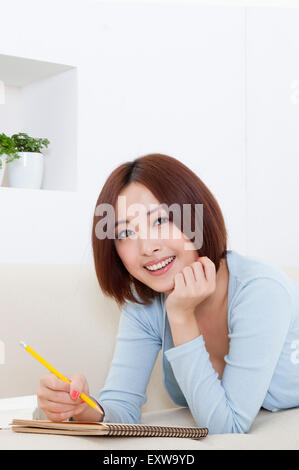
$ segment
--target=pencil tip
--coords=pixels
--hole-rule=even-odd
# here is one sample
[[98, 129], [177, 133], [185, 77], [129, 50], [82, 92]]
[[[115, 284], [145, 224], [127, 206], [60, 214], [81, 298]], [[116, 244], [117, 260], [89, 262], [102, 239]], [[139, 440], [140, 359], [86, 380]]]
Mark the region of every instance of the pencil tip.
[[19, 342], [19, 343], [22, 347], [26, 348], [28, 346], [22, 341]]

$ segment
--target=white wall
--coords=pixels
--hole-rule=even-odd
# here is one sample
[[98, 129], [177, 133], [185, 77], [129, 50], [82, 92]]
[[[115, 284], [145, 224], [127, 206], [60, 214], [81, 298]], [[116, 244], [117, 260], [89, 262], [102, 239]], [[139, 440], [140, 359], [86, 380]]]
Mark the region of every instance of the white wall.
[[77, 103], [78, 99], [77, 95], [76, 70], [74, 69], [53, 76], [30, 84], [22, 88], [22, 108], [21, 106], [23, 125], [29, 135], [43, 137], [47, 137], [50, 142], [49, 148], [43, 150], [44, 157], [44, 175], [42, 187], [46, 189], [53, 189], [74, 191], [77, 187]]
[[[78, 71], [78, 192], [65, 192], [5, 189], [0, 190], [1, 238], [0, 262], [19, 263], [91, 263], [90, 230], [95, 201], [105, 180], [112, 170], [122, 162], [150, 152], [167, 153], [180, 159], [197, 173], [214, 193], [224, 213], [229, 233], [229, 248], [264, 258], [285, 266], [299, 266], [299, 252], [296, 248], [299, 226], [295, 216], [298, 197], [296, 174], [298, 168], [296, 127], [299, 107], [288, 102], [291, 80], [299, 78], [295, 63], [299, 40], [299, 9], [264, 9], [247, 7], [209, 6], [182, 3], [168, 4], [101, 3], [94, 1], [54, 1], [48, 2], [7, 0], [1, 4], [6, 20], [0, 28], [0, 53], [73, 65]], [[277, 223], [276, 212], [270, 205], [277, 196], [277, 188], [279, 192], [278, 203], [282, 222]]]
[[[21, 119], [20, 98], [21, 90], [19, 87], [9, 86], [5, 85], [5, 104], [1, 104], [0, 107], [1, 112], [0, 115], [0, 133], [4, 133], [9, 135], [14, 133], [16, 126], [20, 127], [21, 123]], [[1, 69], [0, 74], [1, 76]]]
[[299, 63], [299, 9], [270, 8], [248, 8], [247, 13], [247, 111], [246, 115], [247, 145], [248, 227], [248, 253], [264, 257], [277, 263], [298, 266], [299, 262], [299, 220], [297, 216], [299, 199]]

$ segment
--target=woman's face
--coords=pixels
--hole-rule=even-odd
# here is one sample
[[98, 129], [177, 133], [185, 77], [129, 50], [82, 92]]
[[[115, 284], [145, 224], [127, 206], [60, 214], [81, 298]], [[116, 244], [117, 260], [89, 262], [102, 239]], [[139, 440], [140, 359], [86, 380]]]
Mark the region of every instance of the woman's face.
[[[167, 212], [162, 208], [158, 208], [161, 204], [147, 188], [138, 183], [131, 183], [119, 194], [118, 203], [115, 209], [115, 222], [124, 221], [116, 226], [115, 233], [115, 246], [117, 252], [128, 272], [135, 278], [155, 291], [168, 294], [174, 287], [174, 276], [186, 266], [192, 264], [198, 256], [193, 244], [179, 229], [176, 225], [168, 221]], [[171, 257], [175, 257], [166, 267], [156, 270], [149, 270], [144, 266], [149, 263], [157, 264], [160, 259], [165, 259], [169, 262]], [[138, 204], [138, 213], [132, 210], [132, 204]], [[148, 210], [152, 210], [151, 214], [147, 215]], [[140, 216], [140, 207], [143, 211]], [[122, 196], [122, 203], [119, 202]]]

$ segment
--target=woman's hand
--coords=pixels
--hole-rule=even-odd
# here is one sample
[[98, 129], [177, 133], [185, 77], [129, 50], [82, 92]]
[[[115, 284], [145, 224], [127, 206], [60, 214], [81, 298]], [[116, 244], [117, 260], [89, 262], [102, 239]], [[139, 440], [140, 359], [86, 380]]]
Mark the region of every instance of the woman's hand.
[[194, 314], [196, 306], [202, 302], [216, 290], [216, 271], [215, 264], [207, 257], [200, 257], [190, 265], [185, 267], [182, 271], [176, 274], [174, 278], [174, 288], [170, 294], [167, 297], [165, 304], [168, 316], [183, 317]]
[[43, 410], [49, 420], [59, 422], [64, 421], [72, 417], [76, 420], [98, 421], [99, 417], [91, 407], [81, 400], [80, 395], [83, 391], [87, 395], [89, 395], [89, 388], [86, 378], [81, 374], [69, 375], [65, 377], [72, 382], [70, 384], [59, 379], [54, 374], [50, 373], [40, 378], [40, 387], [37, 393], [40, 408]]

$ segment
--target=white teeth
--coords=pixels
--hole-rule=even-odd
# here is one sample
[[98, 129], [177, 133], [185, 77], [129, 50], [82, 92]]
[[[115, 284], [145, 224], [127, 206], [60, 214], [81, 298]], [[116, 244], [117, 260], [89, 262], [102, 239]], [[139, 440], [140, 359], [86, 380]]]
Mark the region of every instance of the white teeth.
[[160, 269], [163, 267], [164, 267], [172, 261], [175, 257], [173, 257], [175, 256], [171, 257], [161, 263], [158, 263], [158, 264], [146, 267], [146, 269], [153, 271]]

